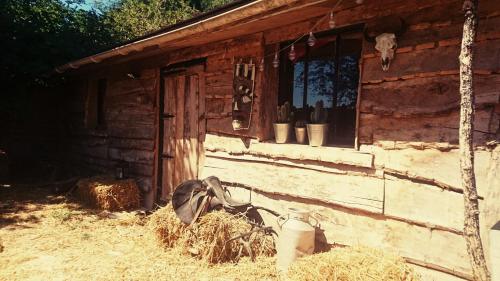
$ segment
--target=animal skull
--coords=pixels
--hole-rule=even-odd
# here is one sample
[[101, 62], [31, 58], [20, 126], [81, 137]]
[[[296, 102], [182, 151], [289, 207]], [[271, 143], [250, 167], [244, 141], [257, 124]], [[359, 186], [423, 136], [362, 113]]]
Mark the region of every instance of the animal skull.
[[375, 49], [379, 51], [381, 54], [381, 59], [382, 67], [383, 71], [388, 71], [390, 64], [394, 57], [395, 51], [397, 47], [396, 36], [394, 33], [382, 33], [375, 38], [376, 42]]

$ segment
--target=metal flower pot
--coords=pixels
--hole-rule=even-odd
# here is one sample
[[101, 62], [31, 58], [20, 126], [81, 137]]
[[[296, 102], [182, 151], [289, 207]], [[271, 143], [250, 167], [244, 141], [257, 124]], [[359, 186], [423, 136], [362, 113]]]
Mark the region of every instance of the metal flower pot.
[[276, 143], [286, 143], [288, 142], [290, 138], [291, 126], [289, 123], [274, 123], [274, 131], [275, 135]]
[[295, 127], [295, 134], [297, 142], [297, 143], [301, 144], [305, 144], [306, 142], [306, 128], [304, 127]]
[[321, 146], [325, 145], [327, 141], [329, 124], [307, 124], [307, 129], [309, 141], [310, 146]]

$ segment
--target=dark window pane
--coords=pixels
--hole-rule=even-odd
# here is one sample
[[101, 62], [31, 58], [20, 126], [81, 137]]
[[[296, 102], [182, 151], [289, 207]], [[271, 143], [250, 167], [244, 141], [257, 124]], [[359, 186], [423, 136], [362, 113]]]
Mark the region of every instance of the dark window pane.
[[303, 108], [304, 83], [304, 63], [305, 62], [301, 61], [294, 64], [293, 83], [293, 106], [297, 108]]
[[342, 107], [355, 107], [356, 103], [357, 96], [359, 75], [358, 64], [358, 56], [349, 55], [347, 56], [342, 56], [340, 59], [340, 78], [338, 92], [337, 106]]
[[327, 60], [318, 60], [309, 61], [308, 66], [308, 85], [307, 102], [307, 106], [312, 106], [314, 107], [317, 101], [323, 100], [324, 106], [326, 108], [333, 108], [334, 79], [335, 69], [335, 63], [333, 59]]

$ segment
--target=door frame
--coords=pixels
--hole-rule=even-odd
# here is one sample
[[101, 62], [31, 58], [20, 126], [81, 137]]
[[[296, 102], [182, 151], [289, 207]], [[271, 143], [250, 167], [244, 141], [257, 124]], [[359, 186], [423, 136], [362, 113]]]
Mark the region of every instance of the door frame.
[[[200, 144], [202, 144], [205, 138], [206, 119], [205, 118], [205, 78], [206, 58], [201, 58], [172, 64], [160, 69], [158, 78], [160, 83], [157, 93], [157, 102], [158, 100], [156, 115], [156, 130], [157, 132], [155, 142], [155, 167], [153, 179], [154, 183], [154, 199], [156, 202], [165, 203], [162, 199], [163, 181], [163, 156], [164, 134], [164, 124], [163, 120], [169, 116], [164, 116], [164, 96], [165, 87], [164, 78], [169, 75], [184, 74], [198, 74], [198, 92], [199, 90], [198, 99], [199, 106], [198, 110], [199, 134], [198, 139]], [[199, 162], [204, 152], [200, 150]]]

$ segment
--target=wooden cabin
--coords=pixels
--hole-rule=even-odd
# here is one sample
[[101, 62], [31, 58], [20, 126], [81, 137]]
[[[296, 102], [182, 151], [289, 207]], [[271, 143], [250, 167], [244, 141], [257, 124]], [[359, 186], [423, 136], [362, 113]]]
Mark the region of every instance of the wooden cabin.
[[[337, 245], [366, 245], [398, 252], [423, 273], [426, 280], [471, 280], [471, 269], [463, 236], [463, 203], [458, 154], [459, 101], [459, 56], [463, 22], [462, 1], [452, 0], [343, 0], [245, 0], [230, 4], [104, 52], [56, 68], [69, 82], [64, 89], [67, 156], [75, 168], [92, 173], [113, 172], [116, 166], [126, 163], [128, 176], [135, 178], [141, 187], [145, 206], [150, 207], [157, 201], [167, 201], [177, 185], [185, 180], [216, 175], [232, 190], [233, 196], [286, 213], [288, 207], [298, 207], [312, 211], [321, 224], [317, 241]], [[489, 263], [489, 230], [500, 218], [500, 150], [496, 145], [500, 138], [500, 1], [487, 0], [480, 3], [480, 21], [476, 47], [475, 78], [475, 171], [480, 198], [482, 237]], [[328, 113], [328, 143], [320, 148], [297, 143], [293, 134], [288, 144], [275, 143], [273, 125], [277, 117], [277, 106], [289, 102], [297, 118], [307, 119], [311, 109], [320, 99]], [[389, 48], [396, 52], [387, 71], [382, 70], [381, 55], [372, 39], [383, 33], [395, 34], [395, 43]], [[254, 75], [244, 87], [236, 83], [247, 70]], [[250, 93], [244, 101], [237, 91], [242, 89]], [[310, 31], [316, 39], [310, 46]]]

